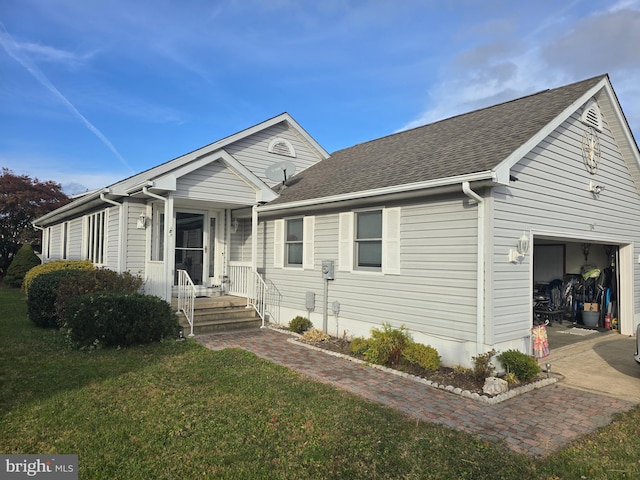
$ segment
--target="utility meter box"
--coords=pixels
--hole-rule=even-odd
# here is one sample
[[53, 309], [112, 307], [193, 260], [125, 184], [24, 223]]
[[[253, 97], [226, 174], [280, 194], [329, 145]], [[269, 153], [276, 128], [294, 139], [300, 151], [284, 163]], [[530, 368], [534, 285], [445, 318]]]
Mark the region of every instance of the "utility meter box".
[[332, 260], [323, 260], [322, 263], [322, 277], [323, 279], [332, 280], [334, 279], [334, 261]]
[[306, 293], [305, 300], [305, 304], [306, 310], [311, 311], [315, 310], [315, 293], [310, 291]]

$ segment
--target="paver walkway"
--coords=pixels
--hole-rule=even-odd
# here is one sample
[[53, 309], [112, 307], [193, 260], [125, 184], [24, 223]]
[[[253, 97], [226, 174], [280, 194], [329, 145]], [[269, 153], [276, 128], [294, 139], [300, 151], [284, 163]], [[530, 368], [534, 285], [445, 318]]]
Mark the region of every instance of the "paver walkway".
[[614, 414], [627, 411], [635, 405], [631, 402], [565, 387], [558, 383], [531, 391], [495, 405], [489, 405], [440, 390], [412, 380], [288, 342], [289, 335], [268, 329], [262, 330], [199, 336], [196, 340], [210, 349], [217, 350], [233, 347], [248, 350], [263, 358], [297, 371], [313, 379], [351, 392], [374, 402], [394, 408], [416, 419], [439, 423], [490, 440], [502, 440], [513, 452], [538, 456], [554, 452], [578, 437], [610, 423]]

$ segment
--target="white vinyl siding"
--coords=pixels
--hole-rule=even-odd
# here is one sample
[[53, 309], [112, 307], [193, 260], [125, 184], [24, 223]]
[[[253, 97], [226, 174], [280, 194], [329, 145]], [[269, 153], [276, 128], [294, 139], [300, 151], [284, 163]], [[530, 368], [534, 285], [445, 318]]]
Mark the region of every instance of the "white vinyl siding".
[[69, 223], [69, 235], [68, 258], [71, 260], [80, 260], [83, 258], [82, 251], [82, 243], [83, 221], [82, 217], [71, 220]]
[[251, 205], [255, 203], [256, 195], [255, 189], [237, 175], [220, 161], [215, 161], [181, 177], [177, 181], [177, 189], [174, 195], [175, 199], [190, 199], [212, 201], [218, 201], [231, 204], [235, 203]]
[[[531, 256], [527, 256], [522, 264], [512, 264], [507, 261], [508, 250], [515, 247], [515, 242], [524, 231], [543, 232], [561, 238], [565, 236], [580, 242], [583, 237], [593, 244], [623, 241], [640, 245], [640, 200], [637, 187], [604, 118], [603, 131], [599, 134], [602, 156], [599, 168], [595, 175], [589, 174], [585, 168], [581, 150], [581, 140], [585, 127], [577, 112], [530, 152], [511, 171], [519, 180], [508, 187], [497, 188], [493, 194], [494, 238], [491, 248], [492, 255], [487, 261], [492, 265], [490, 289], [494, 293], [487, 316], [494, 322], [489, 341], [498, 342], [522, 338], [524, 332], [528, 332], [531, 320], [530, 303], [530, 279], [529, 275]], [[598, 196], [594, 196], [588, 189], [591, 180], [607, 188]], [[635, 292], [640, 288], [640, 266], [636, 263], [634, 267]], [[635, 311], [640, 310], [640, 297], [635, 297]], [[639, 254], [636, 246], [635, 258]]]
[[[394, 228], [397, 234], [385, 241], [390, 256], [394, 257], [394, 274], [363, 272], [341, 268], [353, 265], [353, 212], [318, 213], [315, 217], [315, 260], [337, 260], [335, 279], [330, 281], [328, 302], [340, 302], [340, 330], [329, 333], [342, 335], [345, 330], [358, 335], [368, 335], [371, 328], [388, 321], [397, 327], [404, 323], [411, 331], [446, 338], [454, 338], [458, 341], [475, 341], [477, 292], [476, 268], [477, 264], [477, 208], [469, 208], [465, 197], [461, 195], [433, 199], [427, 204], [410, 204], [384, 209], [389, 211], [385, 216], [389, 229]], [[318, 270], [275, 269], [268, 261], [265, 265], [265, 274], [282, 295], [282, 308], [305, 312], [305, 292], [315, 292], [317, 305], [323, 305], [323, 282]], [[266, 240], [259, 239], [258, 244], [267, 246], [267, 251], [259, 253], [258, 258], [271, 259], [278, 242], [273, 242], [279, 220], [267, 221]], [[312, 316], [317, 321], [322, 311], [317, 307]], [[354, 332], [353, 325], [363, 326], [361, 331]], [[286, 323], [291, 318], [281, 318]]]
[[[285, 160], [293, 162], [296, 166], [296, 174], [321, 160], [316, 151], [290, 127], [281, 123], [242, 139], [226, 147], [224, 149], [251, 171], [269, 186], [275, 186], [277, 182], [266, 177], [265, 170], [275, 163]], [[295, 159], [289, 156], [272, 153], [268, 151], [270, 143], [278, 137], [287, 140], [293, 147], [296, 153]]]
[[230, 235], [231, 239], [229, 247], [230, 261], [239, 262], [251, 262], [251, 245], [252, 241], [251, 220], [250, 218], [237, 218], [238, 226], [234, 233], [233, 226]]
[[[145, 261], [147, 249], [147, 229], [151, 228], [149, 224], [145, 229], [136, 228], [141, 213], [147, 214], [147, 209], [146, 204], [127, 202], [125, 210], [126, 219], [125, 226], [126, 233], [125, 242], [122, 248], [124, 251], [124, 262], [123, 269], [136, 274], [144, 275], [146, 262]], [[117, 239], [118, 225], [114, 223], [111, 227], [110, 233], [113, 245], [119, 245]]]

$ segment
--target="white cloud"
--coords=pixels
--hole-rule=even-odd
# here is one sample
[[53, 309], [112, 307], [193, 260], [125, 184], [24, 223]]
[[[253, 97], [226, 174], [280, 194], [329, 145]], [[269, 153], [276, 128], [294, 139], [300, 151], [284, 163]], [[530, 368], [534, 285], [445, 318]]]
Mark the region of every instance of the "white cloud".
[[526, 35], [513, 34], [503, 35], [509, 29], [503, 28], [497, 38], [489, 34], [479, 40], [477, 45], [460, 52], [442, 67], [439, 73], [440, 81], [430, 88], [427, 108], [413, 120], [402, 126], [401, 131], [465, 112], [600, 74], [609, 73], [624, 110], [631, 113], [628, 118], [633, 130], [640, 131], [640, 123], [636, 112], [640, 112], [640, 98], [630, 94], [638, 91], [637, 79], [640, 75], [640, 23], [639, 1], [620, 1], [607, 11], [598, 11], [581, 18], [570, 18], [572, 8], [577, 5], [575, 1], [541, 19], [531, 19], [539, 26]]

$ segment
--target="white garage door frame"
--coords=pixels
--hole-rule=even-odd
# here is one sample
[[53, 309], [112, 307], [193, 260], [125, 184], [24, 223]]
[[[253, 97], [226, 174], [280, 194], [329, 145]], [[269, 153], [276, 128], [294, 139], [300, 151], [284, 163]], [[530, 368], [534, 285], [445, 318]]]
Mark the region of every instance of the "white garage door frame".
[[[619, 311], [620, 333], [624, 335], [635, 335], [634, 294], [634, 246], [632, 241], [617, 237], [590, 233], [581, 235], [565, 232], [532, 230], [532, 246], [538, 241], [548, 240], [574, 242], [587, 242], [595, 244], [616, 245], [619, 249], [618, 271], [620, 286], [618, 307]], [[531, 290], [529, 298], [533, 299], [533, 247], [531, 247], [530, 276], [529, 286]]]

